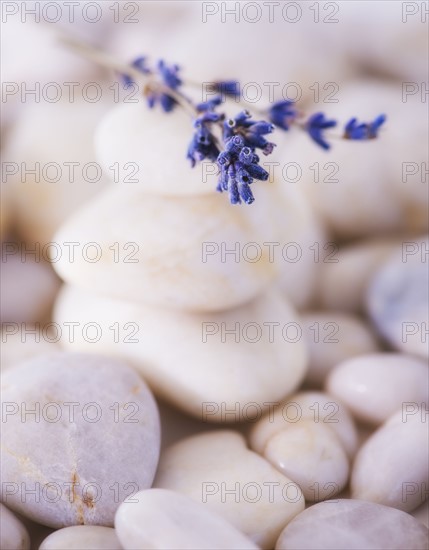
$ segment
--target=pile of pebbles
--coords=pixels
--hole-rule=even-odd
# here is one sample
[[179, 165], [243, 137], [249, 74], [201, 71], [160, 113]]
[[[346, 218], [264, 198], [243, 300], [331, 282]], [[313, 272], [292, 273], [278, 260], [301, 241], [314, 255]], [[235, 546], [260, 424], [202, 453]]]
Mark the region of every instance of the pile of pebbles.
[[[188, 118], [178, 109], [167, 116], [140, 103], [85, 105], [26, 106], [27, 115], [8, 127], [6, 161], [69, 161], [73, 152], [82, 164], [97, 160], [104, 177], [93, 187], [79, 180], [73, 190], [65, 180], [54, 184], [16, 181], [2, 189], [2, 334], [1, 550], [191, 549], [292, 550], [422, 550], [428, 548], [428, 351], [427, 318], [429, 296], [427, 198], [420, 180], [403, 181], [403, 162], [421, 166], [426, 153], [422, 102], [415, 96], [402, 103], [397, 82], [362, 79], [352, 83], [344, 59], [336, 66], [348, 83], [332, 113], [351, 113], [357, 95], [366, 116], [386, 111], [392, 123], [377, 142], [357, 144], [339, 142], [329, 158], [298, 135], [294, 141], [281, 136], [270, 161], [304, 166], [301, 182], [285, 181], [284, 172], [274, 172], [273, 181], [254, 184], [255, 205], [232, 208], [226, 197], [215, 192], [215, 174], [202, 166], [191, 170], [182, 152], [191, 132]], [[134, 162], [136, 182], [129, 181], [130, 174], [110, 170]], [[322, 172], [327, 161], [338, 167], [338, 182]], [[372, 63], [387, 63], [376, 43]], [[70, 129], [57, 144], [55, 137], [63, 125]], [[191, 55], [182, 39], [177, 55]], [[403, 66], [403, 74], [414, 74], [418, 67]], [[40, 140], [34, 144], [34, 127], [40, 128]], [[314, 180], [315, 162], [321, 169], [320, 179]], [[370, 56], [349, 51], [369, 64]], [[44, 244], [55, 242], [46, 258]]]

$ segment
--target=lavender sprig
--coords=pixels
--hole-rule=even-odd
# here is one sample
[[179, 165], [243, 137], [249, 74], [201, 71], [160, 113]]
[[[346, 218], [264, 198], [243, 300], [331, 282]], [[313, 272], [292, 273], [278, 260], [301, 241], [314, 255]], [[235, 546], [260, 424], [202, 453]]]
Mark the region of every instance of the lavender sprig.
[[[265, 156], [271, 153], [276, 145], [266, 139], [265, 135], [272, 133], [275, 127], [287, 131], [294, 125], [306, 131], [316, 144], [326, 150], [330, 148], [324, 132], [336, 126], [338, 121], [327, 119], [323, 113], [312, 114], [305, 122], [299, 120], [302, 116], [296, 108], [294, 102], [287, 100], [274, 103], [264, 114], [270, 122], [263, 120], [250, 120], [251, 116], [247, 110], [242, 111], [232, 119], [226, 119], [225, 114], [215, 111], [230, 96], [243, 105], [239, 83], [235, 80], [215, 82], [213, 90], [222, 94], [196, 105], [182, 93], [183, 82], [179, 75], [179, 69], [177, 65], [168, 66], [163, 60], [159, 61], [155, 70], [148, 68], [146, 57], [139, 57], [127, 66], [107, 53], [68, 36], [61, 36], [62, 42], [77, 52], [100, 65], [117, 71], [122, 77], [125, 87], [134, 83], [143, 84], [143, 94], [147, 97], [149, 108], [159, 104], [166, 113], [171, 112], [177, 105], [189, 113], [193, 120], [194, 133], [186, 155], [193, 167], [200, 161], [207, 159], [217, 163], [219, 170], [219, 178], [217, 188], [219, 192], [228, 191], [231, 203], [236, 204], [243, 202], [250, 204], [255, 201], [250, 186], [254, 180], [266, 181], [269, 173], [259, 165], [260, 160], [255, 151], [260, 148]], [[357, 118], [352, 118], [345, 126], [342, 138], [349, 140], [371, 140], [377, 138], [380, 129], [386, 119], [386, 115], [380, 114], [370, 123], [358, 123]], [[216, 135], [216, 129], [222, 135], [220, 140]]]

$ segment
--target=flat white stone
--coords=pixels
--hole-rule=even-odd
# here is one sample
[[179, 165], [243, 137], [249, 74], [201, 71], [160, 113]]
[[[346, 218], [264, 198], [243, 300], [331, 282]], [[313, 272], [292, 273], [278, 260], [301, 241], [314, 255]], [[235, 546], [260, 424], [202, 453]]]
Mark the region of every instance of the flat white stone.
[[209, 510], [219, 514], [254, 541], [258, 545], [265, 549], [272, 548], [282, 528], [297, 514], [304, 509], [304, 499], [298, 486], [258, 455], [247, 449], [242, 435], [231, 431], [218, 431], [211, 433], [200, 434], [180, 441], [163, 452], [155, 481], [154, 487], [174, 490], [184, 494], [201, 503]]
[[310, 420], [316, 424], [322, 424], [332, 429], [340, 440], [348, 456], [353, 457], [358, 445], [357, 431], [352, 418], [346, 407], [337, 399], [325, 393], [313, 391], [307, 391], [294, 394], [275, 408], [271, 408], [269, 412], [255, 424], [250, 433], [250, 445], [257, 453], [263, 453], [264, 449], [271, 438], [302, 420]]
[[3, 323], [32, 323], [44, 321], [48, 314], [60, 285], [60, 281], [50, 265], [44, 261], [35, 261], [30, 257], [25, 257], [23, 262], [19, 251], [12, 255], [2, 258], [2, 279], [0, 301], [0, 318]]
[[185, 548], [189, 550], [257, 550], [257, 546], [248, 538], [221, 516], [212, 512], [208, 508], [181, 494], [172, 491], [161, 489], [151, 489], [137, 493], [134, 497], [133, 502], [122, 503], [116, 514], [115, 525], [119, 538], [125, 550], [143, 549], [152, 550], [181, 550]]
[[[295, 326], [299, 321], [294, 311], [277, 291], [269, 291], [245, 306], [219, 313], [192, 314], [104, 298], [66, 285], [56, 304], [55, 320], [61, 326], [68, 322], [79, 323], [72, 343], [64, 330], [62, 343], [67, 349], [118, 356], [134, 365], [143, 375], [155, 393], [181, 409], [205, 421], [232, 422], [251, 419], [269, 409], [269, 402], [280, 402], [300, 385], [305, 375], [306, 365], [306, 351], [301, 338], [296, 338]], [[99, 342], [90, 342], [82, 328], [89, 322], [97, 322], [101, 329]], [[110, 328], [116, 324], [116, 335]], [[283, 331], [284, 326], [290, 326], [290, 331]]]
[[276, 544], [276, 550], [387, 550], [426, 550], [428, 542], [428, 530], [408, 514], [392, 508], [372, 503], [349, 499], [340, 499], [320, 503], [312, 506], [297, 516], [282, 532]]
[[289, 426], [282, 431], [272, 435], [263, 449], [262, 456], [285, 475], [299, 485], [306, 501], [319, 501], [331, 498], [342, 491], [348, 481], [349, 467], [348, 458], [342, 445], [334, 431], [328, 426], [322, 423], [316, 423], [308, 419], [303, 419]]
[[376, 354], [364, 355], [349, 359], [337, 365], [330, 373], [326, 383], [326, 390], [332, 395], [341, 399], [358, 420], [375, 424], [379, 424], [385, 421], [407, 402], [420, 405], [427, 404], [429, 400], [428, 371], [426, 363], [418, 358], [399, 353], [378, 353]]
[[[378, 351], [379, 347], [377, 340], [370, 328], [357, 317], [343, 312], [310, 312], [301, 314], [303, 329], [309, 352], [309, 366], [305, 382], [314, 387], [321, 387], [330, 371], [339, 363], [351, 357]], [[340, 398], [342, 396], [335, 394]]]
[[371, 436], [367, 440], [360, 449], [355, 459], [351, 477], [352, 498], [371, 501], [407, 511], [412, 511], [426, 500], [427, 494], [429, 451], [429, 436], [427, 426], [427, 412], [416, 405], [405, 406], [394, 415]]
[[114, 529], [109, 527], [80, 525], [63, 528], [56, 531], [43, 540], [42, 544], [40, 545], [39, 550], [120, 550], [122, 549]]
[[2, 377], [3, 421], [2, 428], [2, 500], [9, 507], [38, 522], [55, 528], [82, 524], [112, 526], [116, 509], [122, 501], [142, 488], [151, 487], [159, 455], [160, 437], [158, 412], [153, 398], [146, 385], [136, 372], [122, 362], [104, 357], [64, 353], [36, 358], [6, 371]]
[[26, 528], [22, 523], [5, 505], [0, 503], [0, 547], [4, 550], [30, 550], [30, 538]]
[[[219, 194], [191, 197], [165, 197], [146, 194], [138, 185], [116, 185], [89, 203], [65, 223], [54, 238], [64, 248], [66, 242], [97, 243], [99, 261], [88, 261], [83, 253], [77, 254], [73, 262], [65, 253], [55, 265], [55, 269], [66, 282], [110, 296], [145, 303], [179, 309], [200, 311], [221, 310], [243, 304], [261, 293], [277, 273], [277, 268], [269, 259], [269, 248], [264, 248], [256, 263], [243, 260], [243, 248], [250, 242], [260, 239], [259, 222], [251, 219], [245, 208], [233, 208], [226, 197]], [[234, 254], [226, 255], [225, 250], [235, 250]], [[271, 235], [276, 235], [273, 222]], [[97, 250], [91, 250], [91, 257]], [[267, 201], [267, 207], [273, 202]]]
[[338, 246], [338, 250], [331, 248], [332, 257], [322, 262], [316, 292], [316, 302], [321, 309], [336, 310], [352, 313], [361, 313], [364, 309], [367, 287], [373, 275], [400, 242], [398, 239], [378, 238], [373, 238], [360, 241], [356, 244]]
[[427, 341], [427, 321], [429, 314], [429, 272], [427, 260], [427, 253], [429, 242], [426, 237], [415, 239], [410, 238], [397, 248], [375, 274], [368, 289], [366, 304], [368, 313], [380, 334], [397, 350], [418, 355], [427, 359], [429, 355], [429, 347]]

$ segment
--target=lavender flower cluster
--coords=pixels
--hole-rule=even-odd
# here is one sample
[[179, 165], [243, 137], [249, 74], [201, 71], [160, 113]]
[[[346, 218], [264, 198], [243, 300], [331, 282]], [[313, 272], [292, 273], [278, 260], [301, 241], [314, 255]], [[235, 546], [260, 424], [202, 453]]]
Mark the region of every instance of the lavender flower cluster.
[[[258, 148], [265, 156], [271, 153], [276, 145], [268, 140], [265, 136], [272, 133], [276, 127], [287, 132], [301, 117], [293, 101], [287, 100], [276, 102], [264, 113], [269, 121], [262, 120], [253, 120], [249, 111], [243, 110], [233, 118], [226, 119], [225, 114], [216, 111], [229, 95], [237, 99], [241, 97], [240, 84], [234, 80], [223, 81], [213, 83], [213, 90], [220, 94], [205, 102], [195, 105], [181, 92], [183, 83], [179, 76], [179, 69], [177, 65], [168, 66], [163, 60], [159, 61], [156, 70], [151, 70], [147, 66], [145, 57], [139, 57], [130, 65], [146, 75], [156, 75], [162, 85], [162, 89], [147, 87], [146, 94], [148, 104], [151, 109], [158, 103], [167, 114], [180, 104], [175, 99], [179, 96], [193, 107], [196, 113], [193, 122], [194, 132], [186, 154], [192, 167], [206, 159], [217, 163], [219, 170], [217, 192], [228, 192], [231, 204], [254, 203], [254, 197], [250, 187], [254, 180], [267, 181], [269, 174], [260, 164], [260, 158], [256, 152]], [[318, 111], [297, 125], [306, 131], [311, 139], [324, 150], [331, 149], [325, 135], [325, 131], [337, 126], [337, 121], [326, 117], [324, 113]], [[344, 127], [343, 138], [350, 140], [374, 140], [387, 117], [381, 113], [372, 122], [360, 123], [353, 117]], [[134, 81], [129, 75], [122, 75], [125, 86], [130, 84]], [[217, 139], [216, 130], [221, 137]]]

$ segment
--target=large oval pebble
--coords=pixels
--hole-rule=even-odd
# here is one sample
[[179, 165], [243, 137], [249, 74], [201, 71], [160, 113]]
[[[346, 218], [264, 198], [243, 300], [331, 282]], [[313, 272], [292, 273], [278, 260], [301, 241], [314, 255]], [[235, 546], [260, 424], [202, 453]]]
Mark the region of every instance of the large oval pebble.
[[26, 528], [22, 523], [7, 507], [0, 503], [0, 548], [3, 550], [30, 550], [30, 538]]
[[131, 502], [124, 503], [119, 507], [115, 519], [115, 526], [120, 540], [125, 550], [134, 550], [138, 548], [142, 550], [181, 550], [185, 549], [192, 550], [257, 550], [257, 546], [247, 537], [222, 517], [212, 512], [208, 508], [181, 494], [172, 491], [161, 489], [150, 489], [136, 494]]
[[359, 450], [354, 462], [351, 478], [351, 489], [353, 498], [375, 502], [407, 511], [412, 511], [427, 499], [429, 451], [429, 435], [427, 423], [427, 411], [414, 404], [409, 407], [405, 407], [394, 415], [372, 435], [368, 439]]
[[[56, 304], [55, 321], [62, 327], [71, 322], [78, 323], [73, 343], [68, 337], [65, 329], [62, 343], [69, 349], [88, 352], [112, 354], [127, 360], [140, 370], [156, 394], [203, 421], [236, 422], [260, 415], [269, 408], [270, 403], [282, 400], [299, 386], [304, 377], [306, 368], [306, 355], [303, 342], [297, 335], [296, 327], [299, 323], [296, 314], [279, 292], [270, 291], [241, 307], [218, 313], [188, 313], [152, 307], [100, 297], [67, 285]], [[92, 333], [86, 334], [84, 326], [95, 322], [100, 326], [98, 342], [91, 341]]]
[[[244, 208], [233, 208], [225, 197], [219, 194], [191, 197], [162, 197], [146, 194], [136, 184], [114, 186], [73, 215], [57, 233], [55, 240], [63, 251], [67, 249], [66, 243], [78, 242], [75, 257], [65, 254], [55, 263], [56, 270], [65, 281], [99, 293], [132, 301], [186, 310], [203, 311], [217, 311], [243, 304], [258, 295], [276, 275], [277, 267], [270, 261], [269, 248], [265, 246], [256, 262], [250, 262], [243, 257], [244, 246], [259, 239], [259, 222], [246, 213]], [[84, 248], [87, 243], [94, 243], [88, 248]], [[277, 238], [273, 228], [272, 237]]]
[[120, 503], [131, 494], [151, 485], [157, 464], [160, 444], [159, 418], [155, 402], [145, 383], [131, 368], [119, 361], [99, 356], [60, 353], [34, 359], [6, 371], [2, 378], [3, 423], [2, 428], [2, 501], [13, 509], [38, 522], [55, 528], [81, 524], [112, 526], [115, 512]]
[[263, 548], [271, 548], [283, 527], [304, 508], [304, 499], [298, 486], [255, 453], [247, 449], [243, 436], [233, 431], [217, 431], [193, 436], [178, 442], [163, 452], [154, 486], [177, 491], [185, 494], [204, 505], [209, 510], [218, 513], [248, 536], [257, 544]]
[[398, 353], [378, 353], [351, 358], [338, 365], [332, 370], [326, 383], [326, 388], [329, 393], [341, 399], [358, 420], [378, 424], [383, 422], [408, 402], [410, 406], [420, 406], [428, 403], [429, 396], [428, 379], [428, 368], [424, 361], [412, 356]]
[[121, 550], [122, 548], [117, 537], [114, 529], [109, 527], [80, 525], [78, 526], [73, 526], [60, 529], [49, 535], [40, 545], [39, 550]]
[[277, 541], [276, 550], [411, 550], [426, 550], [428, 542], [428, 530], [410, 515], [392, 508], [372, 503], [349, 499], [342, 499], [323, 502], [312, 506], [296, 517], [284, 530]]

